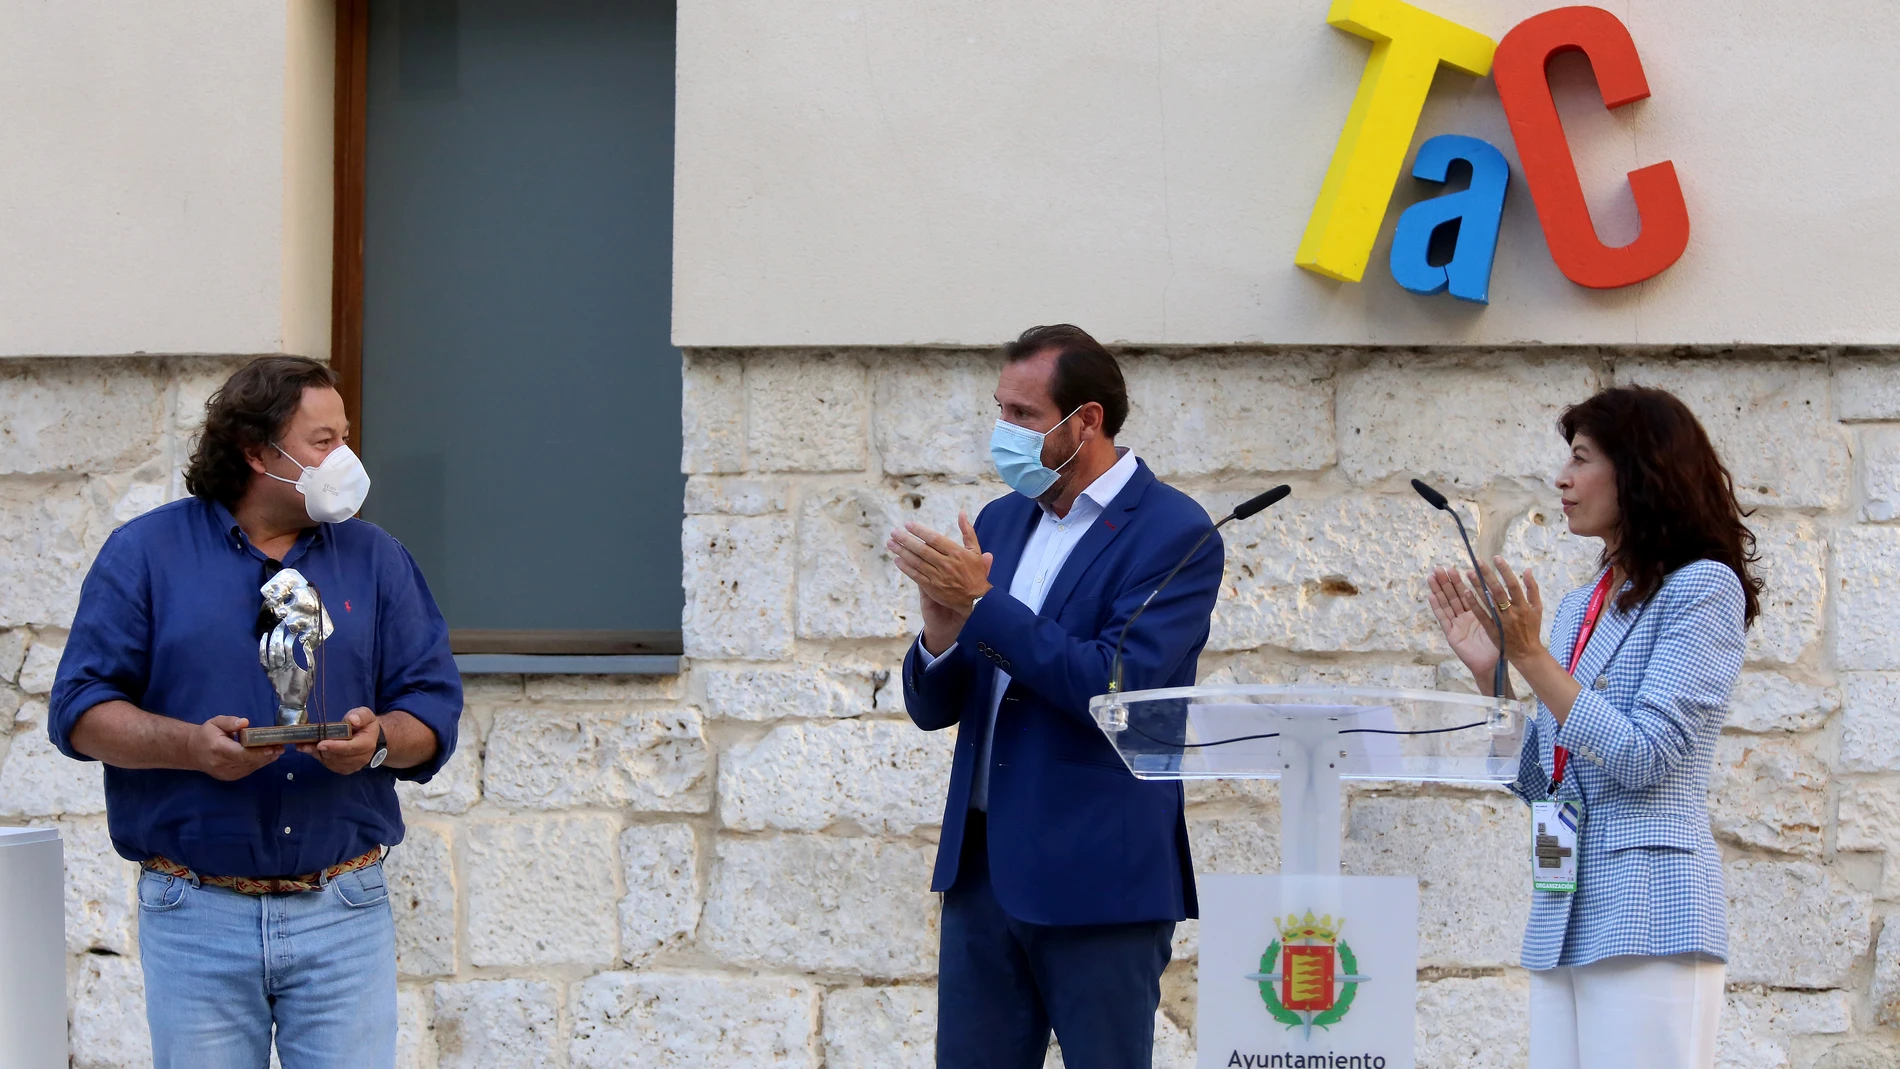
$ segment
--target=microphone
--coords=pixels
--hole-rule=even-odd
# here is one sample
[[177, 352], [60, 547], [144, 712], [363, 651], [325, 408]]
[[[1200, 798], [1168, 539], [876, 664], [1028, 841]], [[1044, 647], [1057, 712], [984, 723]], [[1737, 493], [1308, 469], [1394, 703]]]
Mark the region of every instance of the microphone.
[[1243, 502], [1214, 524], [1189, 550], [1145, 599], [1121, 629], [1114, 652], [1108, 693], [1115, 694], [1121, 690], [1123, 645], [1129, 629], [1158, 595], [1219, 528], [1234, 520], [1248, 518], [1270, 507], [1291, 494], [1290, 485], [1282, 484]]
[[1494, 697], [1501, 699], [1505, 697], [1505, 686], [1507, 666], [1501, 620], [1492, 595], [1459, 513], [1452, 509], [1445, 495], [1415, 477], [1411, 482], [1413, 489], [1431, 506], [1452, 516], [1463, 541], [1485, 600], [1487, 611], [1496, 628], [1495, 636], [1499, 647], [1499, 656], [1494, 676]]
[[1252, 498], [1235, 507], [1227, 518], [1220, 521], [1222, 525], [1229, 520], [1244, 520], [1270, 507], [1291, 494], [1290, 486], [1282, 484]]

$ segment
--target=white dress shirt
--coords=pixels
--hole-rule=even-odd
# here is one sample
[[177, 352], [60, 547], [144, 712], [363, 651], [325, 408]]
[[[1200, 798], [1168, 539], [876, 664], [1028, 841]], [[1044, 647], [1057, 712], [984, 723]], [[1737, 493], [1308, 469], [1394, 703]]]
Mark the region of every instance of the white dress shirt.
[[[1117, 462], [1079, 494], [1066, 516], [1058, 517], [1044, 504], [1041, 517], [1026, 544], [1007, 594], [1039, 615], [1049, 586], [1054, 581], [1081, 537], [1124, 488], [1137, 469], [1137, 460], [1130, 449], [1119, 447]], [[987, 722], [982, 726], [971, 794], [971, 807], [987, 812], [989, 767], [997, 711], [1012, 678], [1000, 669], [996, 669]], [[954, 644], [935, 658], [923, 647], [921, 633], [916, 642], [927, 670], [956, 648]], [[993, 589], [989, 597], [999, 596]]]

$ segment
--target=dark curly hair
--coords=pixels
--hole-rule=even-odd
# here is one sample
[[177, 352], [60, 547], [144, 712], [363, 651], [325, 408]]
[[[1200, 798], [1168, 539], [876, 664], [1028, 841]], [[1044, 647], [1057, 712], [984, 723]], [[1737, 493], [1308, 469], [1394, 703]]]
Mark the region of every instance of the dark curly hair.
[[1752, 566], [1759, 562], [1754, 535], [1744, 522], [1746, 515], [1735, 495], [1732, 476], [1719, 457], [1707, 433], [1690, 409], [1671, 392], [1651, 387], [1631, 386], [1606, 389], [1564, 411], [1558, 424], [1566, 442], [1587, 434], [1611, 461], [1615, 473], [1619, 512], [1614, 552], [1606, 546], [1601, 564], [1616, 566], [1632, 585], [1617, 601], [1624, 612], [1654, 596], [1669, 573], [1695, 560], [1710, 559], [1724, 564], [1739, 578], [1745, 598], [1744, 627], [1751, 625], [1759, 615], [1759, 597], [1765, 585]]
[[254, 474], [246, 454], [268, 447], [279, 438], [302, 403], [304, 391], [309, 388], [335, 388], [339, 379], [329, 367], [305, 357], [275, 355], [256, 358], [234, 373], [206, 402], [205, 423], [197, 439], [185, 474], [186, 487], [195, 497], [232, 506], [242, 497]]

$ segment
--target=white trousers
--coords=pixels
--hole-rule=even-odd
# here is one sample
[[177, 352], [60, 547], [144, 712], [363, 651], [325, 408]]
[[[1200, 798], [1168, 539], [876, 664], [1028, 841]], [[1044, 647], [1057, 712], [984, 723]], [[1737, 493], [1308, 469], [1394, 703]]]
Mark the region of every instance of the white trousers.
[[1719, 1016], [1724, 1003], [1725, 964], [1712, 958], [1691, 954], [1661, 957], [1619, 956], [1582, 966], [1530, 971], [1530, 1069], [1714, 1069]]

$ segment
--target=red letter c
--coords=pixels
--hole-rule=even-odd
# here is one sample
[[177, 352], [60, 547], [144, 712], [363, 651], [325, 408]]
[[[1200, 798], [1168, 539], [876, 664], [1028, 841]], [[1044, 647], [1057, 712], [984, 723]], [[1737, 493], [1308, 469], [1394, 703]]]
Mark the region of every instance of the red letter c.
[[1593, 68], [1607, 109], [1614, 109], [1649, 96], [1649, 88], [1633, 41], [1623, 23], [1605, 9], [1579, 6], [1551, 10], [1525, 19], [1503, 38], [1494, 57], [1494, 77], [1551, 255], [1562, 272], [1575, 283], [1596, 289], [1625, 286], [1653, 277], [1673, 264], [1686, 248], [1689, 231], [1687, 210], [1673, 163], [1666, 161], [1631, 172], [1628, 177], [1642, 223], [1638, 238], [1626, 247], [1605, 247], [1597, 237], [1548, 83], [1547, 64], [1554, 55], [1569, 51], [1584, 51]]

